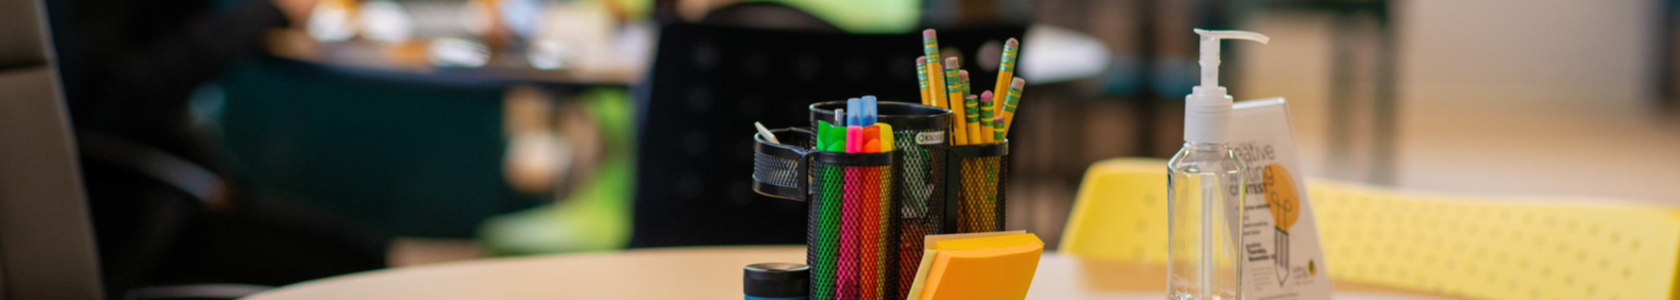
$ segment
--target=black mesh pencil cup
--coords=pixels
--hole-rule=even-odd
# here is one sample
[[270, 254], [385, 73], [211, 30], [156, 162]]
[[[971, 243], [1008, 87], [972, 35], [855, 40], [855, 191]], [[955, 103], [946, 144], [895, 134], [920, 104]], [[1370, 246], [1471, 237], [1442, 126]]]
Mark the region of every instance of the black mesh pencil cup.
[[950, 233], [964, 233], [1002, 231], [1005, 223], [1006, 194], [1005, 189], [1008, 170], [1008, 141], [998, 143], [977, 145], [955, 146], [949, 149], [946, 177], [947, 190], [945, 226]]
[[806, 202], [808, 194], [808, 155], [816, 141], [813, 132], [797, 128], [771, 130], [780, 143], [773, 143], [761, 134], [755, 134], [753, 184], [754, 191], [766, 196]]
[[[899, 241], [896, 245], [898, 267], [896, 299], [902, 299], [907, 295], [923, 253], [923, 237], [927, 235], [946, 233], [942, 228], [945, 211], [944, 167], [948, 141], [946, 137], [946, 129], [949, 123], [950, 111], [941, 108], [898, 102], [879, 102], [878, 107], [878, 121], [893, 126], [895, 146], [898, 154], [894, 161], [897, 173], [898, 217], [895, 222], [898, 230]], [[846, 101], [830, 101], [810, 105], [811, 126], [816, 126], [818, 121], [836, 122], [835, 109], [845, 108]]]
[[810, 299], [898, 299], [896, 253], [898, 234], [895, 223], [898, 204], [895, 200], [896, 169], [894, 164], [897, 151], [881, 153], [845, 153], [816, 151], [809, 147], [815, 137], [810, 131], [799, 129], [772, 130], [782, 144], [770, 143], [762, 134], [755, 137], [754, 191], [768, 196], [809, 202], [807, 233], [807, 263], [810, 267]]

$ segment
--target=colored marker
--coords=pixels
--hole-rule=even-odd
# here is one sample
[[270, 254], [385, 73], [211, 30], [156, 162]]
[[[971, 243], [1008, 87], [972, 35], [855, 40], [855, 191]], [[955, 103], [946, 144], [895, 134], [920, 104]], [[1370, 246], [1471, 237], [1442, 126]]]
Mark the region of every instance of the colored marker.
[[867, 95], [862, 97], [862, 106], [863, 112], [861, 115], [863, 121], [862, 126], [871, 126], [877, 123], [878, 115], [878, 107], [877, 98], [872, 95]]
[[861, 126], [853, 125], [848, 125], [846, 128], [846, 153], [860, 153], [863, 147], [862, 134], [863, 130]]

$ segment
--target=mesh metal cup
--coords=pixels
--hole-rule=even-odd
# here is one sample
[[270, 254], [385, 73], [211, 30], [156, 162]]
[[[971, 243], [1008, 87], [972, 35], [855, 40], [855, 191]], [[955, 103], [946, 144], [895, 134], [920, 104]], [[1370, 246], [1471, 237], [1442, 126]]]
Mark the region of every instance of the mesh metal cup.
[[[899, 240], [896, 244], [898, 266], [896, 299], [902, 299], [907, 295], [922, 257], [924, 236], [945, 233], [942, 225], [945, 214], [945, 178], [944, 174], [948, 141], [946, 137], [946, 129], [949, 123], [950, 111], [942, 108], [899, 102], [879, 102], [877, 108], [879, 122], [893, 126], [896, 153], [895, 166], [897, 173], [898, 208], [899, 216], [896, 220]], [[830, 101], [810, 105], [811, 123], [814, 129], [818, 121], [836, 122], [835, 110], [845, 108], [846, 101]]]
[[818, 151], [811, 153], [811, 194], [808, 218], [807, 264], [812, 266], [811, 299], [897, 299], [896, 276], [898, 268], [894, 263], [897, 237], [894, 221], [896, 214], [893, 187], [895, 183], [894, 153], [842, 153]]
[[958, 146], [949, 148], [948, 164], [946, 170], [947, 193], [945, 227], [952, 233], [964, 233], [1002, 231], [1005, 223], [1006, 195], [1005, 190], [1008, 167], [1008, 141], [993, 144]]
[[773, 143], [761, 134], [755, 134], [753, 185], [753, 190], [761, 195], [797, 201], [806, 201], [808, 194], [808, 155], [815, 140], [814, 134], [810, 131], [797, 128], [771, 130], [780, 143]]
[[901, 299], [898, 290], [899, 258], [896, 253], [899, 242], [898, 224], [900, 208], [897, 190], [899, 168], [895, 164], [902, 151], [883, 153], [839, 153], [812, 150], [815, 134], [803, 129], [782, 129], [771, 131], [781, 143], [771, 143], [763, 134], [755, 135], [754, 191], [767, 196], [809, 202], [807, 233], [807, 263], [810, 267], [810, 299]]

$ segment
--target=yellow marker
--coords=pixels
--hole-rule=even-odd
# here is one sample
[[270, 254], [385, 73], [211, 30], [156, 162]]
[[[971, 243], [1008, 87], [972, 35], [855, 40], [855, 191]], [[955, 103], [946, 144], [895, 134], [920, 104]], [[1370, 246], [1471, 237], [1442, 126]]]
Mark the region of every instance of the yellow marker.
[[[1016, 65], [1019, 49], [1019, 43], [1015, 38], [1010, 38], [1005, 42], [998, 70], [998, 75], [993, 92], [999, 93], [999, 96], [1006, 92], [1012, 80]], [[994, 112], [1002, 113], [1004, 101], [995, 101]]]
[[876, 126], [879, 126], [880, 138], [879, 136], [880, 146], [880, 150], [883, 152], [892, 152], [895, 148], [894, 132], [890, 124], [885, 123], [877, 123]]
[[967, 145], [971, 143], [968, 133], [966, 109], [962, 89], [961, 91], [960, 66], [959, 61], [955, 57], [946, 59], [945, 63], [946, 96], [949, 101], [948, 105], [952, 111], [952, 130], [955, 137], [953, 141], [953, 145]]
[[1024, 89], [1025, 80], [1020, 78], [1014, 78], [1004, 98], [1003, 110], [1001, 111], [1000, 115], [1004, 120], [1002, 127], [1002, 134], [1005, 138], [1014, 119], [1015, 112]]
[[916, 63], [918, 78], [919, 94], [922, 105], [933, 106], [932, 99], [929, 95], [929, 82], [927, 64], [927, 58], [924, 56], [917, 58]]

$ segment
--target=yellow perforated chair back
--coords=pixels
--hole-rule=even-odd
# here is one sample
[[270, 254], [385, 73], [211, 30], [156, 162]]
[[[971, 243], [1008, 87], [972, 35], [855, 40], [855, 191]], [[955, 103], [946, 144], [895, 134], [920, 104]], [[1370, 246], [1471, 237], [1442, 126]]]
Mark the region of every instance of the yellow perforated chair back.
[[[1680, 213], [1668, 208], [1607, 201], [1491, 198], [1436, 195], [1309, 179], [1307, 187], [1318, 223], [1328, 268], [1335, 280], [1367, 283], [1438, 294], [1481, 299], [1675, 299], [1676, 274], [1680, 263]], [[1116, 159], [1093, 164], [1084, 178], [1060, 245], [1061, 253], [1085, 258], [1156, 263], [1166, 262], [1166, 190], [1165, 161], [1149, 159]]]
[[1167, 188], [1166, 163], [1163, 159], [1107, 159], [1092, 165], [1083, 179], [1058, 249], [1061, 253], [1085, 258], [1163, 263], [1167, 262]]

